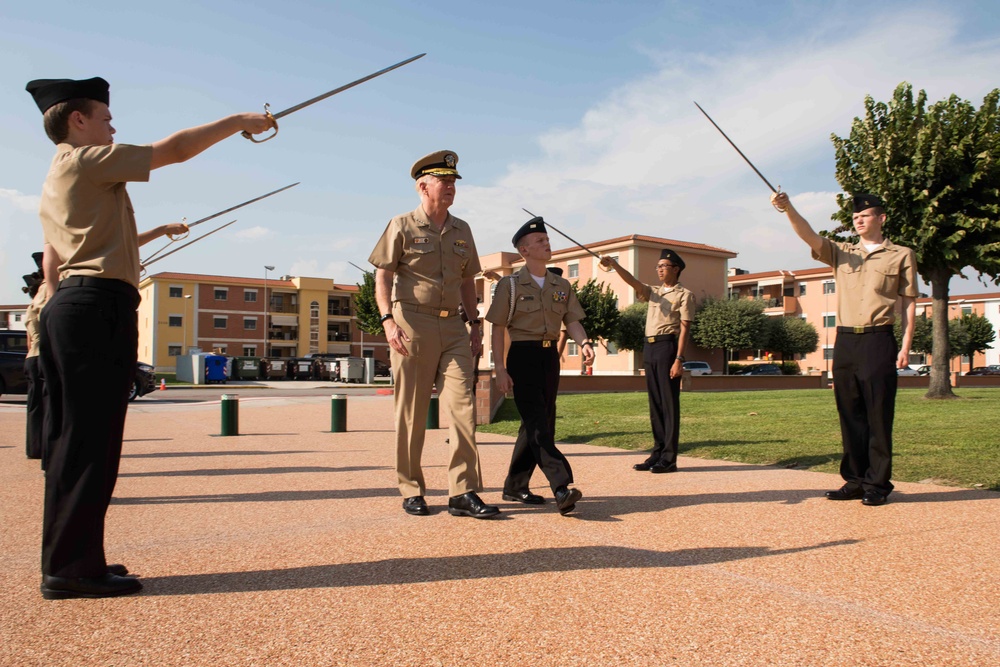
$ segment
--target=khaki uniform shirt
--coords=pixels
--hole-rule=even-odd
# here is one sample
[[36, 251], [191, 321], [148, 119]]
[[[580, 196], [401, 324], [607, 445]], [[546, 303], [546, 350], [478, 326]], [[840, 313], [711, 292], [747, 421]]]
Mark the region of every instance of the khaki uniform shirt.
[[460, 288], [464, 279], [474, 277], [482, 270], [470, 226], [464, 221], [449, 214], [440, 232], [420, 207], [412, 212], [395, 217], [389, 223], [369, 258], [372, 265], [395, 273], [392, 298], [394, 302], [456, 311], [460, 301]]
[[125, 187], [125, 182], [145, 182], [149, 180], [153, 146], [136, 146], [121, 144], [75, 147], [60, 143], [43, 187], [40, 208], [40, 217], [45, 239], [64, 262], [59, 268], [59, 281], [71, 276], [89, 276], [123, 281], [137, 287], [140, 273], [137, 233], [133, 208]]
[[895, 320], [895, 306], [899, 296], [918, 297], [915, 254], [912, 249], [894, 244], [886, 238], [881, 246], [870, 253], [861, 244], [839, 243], [823, 238], [820, 250], [813, 253], [813, 258], [833, 267], [837, 290], [838, 304], [837, 321], [840, 326], [876, 326], [893, 324]]
[[647, 337], [660, 335], [671, 334], [679, 335], [681, 331], [681, 321], [693, 321], [694, 317], [695, 301], [693, 293], [678, 283], [672, 287], [645, 285], [643, 290], [637, 290], [637, 295], [640, 301], [647, 301], [649, 305], [646, 318], [645, 333]]
[[29, 349], [26, 358], [37, 357], [39, 354], [39, 341], [40, 335], [38, 329], [40, 312], [48, 299], [47, 290], [44, 282], [36, 293], [36, 295], [27, 309], [25, 317], [25, 326], [28, 337]]
[[[585, 314], [568, 280], [547, 270], [543, 287], [538, 285], [526, 267], [522, 267], [518, 272], [499, 281], [486, 319], [495, 325], [508, 327], [511, 341], [521, 341], [558, 340], [563, 323], [568, 324], [585, 319]], [[510, 311], [511, 280], [515, 281], [514, 313], [508, 326], [507, 322]]]

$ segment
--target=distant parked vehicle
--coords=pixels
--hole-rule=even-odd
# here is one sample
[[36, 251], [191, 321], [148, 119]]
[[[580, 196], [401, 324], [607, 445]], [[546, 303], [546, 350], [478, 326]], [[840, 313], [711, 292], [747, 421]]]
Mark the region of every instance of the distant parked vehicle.
[[376, 359], [374, 362], [374, 375], [377, 377], [387, 377], [391, 376], [391, 368], [389, 364], [383, 361]]
[[757, 364], [745, 367], [736, 373], [736, 375], [781, 375], [782, 373], [780, 367], [775, 364], [765, 363], [763, 364]]
[[133, 401], [137, 398], [145, 395], [156, 389], [155, 370], [152, 365], [142, 362], [138, 362], [137, 364], [135, 377], [129, 391], [128, 401]]
[[904, 368], [897, 368], [897, 376], [919, 376], [920, 374], [918, 370], [911, 368], [908, 367]]
[[0, 332], [0, 394], [8, 393], [13, 394], [27, 394], [27, 380], [24, 370], [25, 360], [28, 348], [26, 331], [11, 330]]
[[976, 367], [969, 371], [964, 374], [967, 376], [977, 376], [981, 375], [985, 376], [1000, 375], [1000, 372], [992, 370], [991, 371], [991, 367], [986, 366], [982, 367]]
[[916, 369], [918, 375], [929, 375], [931, 370], [931, 365], [921, 365]]
[[682, 363], [683, 370], [690, 371], [692, 376], [710, 375], [712, 374], [712, 370], [708, 363], [701, 361], [687, 361]]

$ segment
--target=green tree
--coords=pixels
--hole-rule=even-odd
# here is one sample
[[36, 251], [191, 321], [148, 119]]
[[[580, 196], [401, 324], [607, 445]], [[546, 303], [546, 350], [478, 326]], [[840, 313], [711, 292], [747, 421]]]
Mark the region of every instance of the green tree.
[[620, 317], [616, 295], [610, 287], [597, 283], [595, 279], [591, 279], [580, 288], [578, 281], [573, 283], [573, 288], [582, 307], [586, 314], [584, 323], [588, 336], [593, 340], [598, 340], [607, 350], [607, 341], [612, 340], [617, 330]]
[[952, 344], [953, 356], [968, 356], [971, 362], [974, 353], [981, 353], [988, 349], [992, 349], [991, 343], [995, 341], [996, 335], [990, 322], [985, 316], [969, 313], [949, 321], [955, 331], [954, 336], [950, 342]]
[[381, 315], [375, 297], [374, 272], [364, 271], [363, 283], [357, 284], [359, 290], [355, 298], [355, 309], [358, 328], [368, 335], [384, 335], [384, 329], [380, 321]]
[[612, 340], [618, 348], [622, 350], [638, 352], [644, 349], [645, 341], [645, 325], [648, 307], [648, 302], [638, 302], [628, 306], [621, 312], [618, 327]]
[[[864, 118], [854, 118], [849, 137], [831, 136], [836, 152], [836, 178], [846, 193], [871, 192], [884, 199], [887, 218], [884, 231], [892, 240], [915, 250], [919, 274], [931, 285], [933, 304], [933, 365], [927, 398], [953, 397], [948, 370], [948, 327], [947, 314], [950, 278], [969, 266], [984, 280], [1000, 283], [1000, 88], [988, 93], [979, 109], [955, 95], [925, 108], [927, 95], [921, 90], [914, 101], [911, 85], [905, 82], [896, 87], [892, 100], [885, 104], [866, 96]], [[838, 196], [840, 210], [833, 218], [844, 224], [831, 234], [852, 233], [850, 197]]]
[[764, 302], [756, 299], [718, 299], [706, 297], [697, 311], [692, 328], [692, 338], [696, 344], [705, 349], [723, 348], [727, 361], [732, 350], [761, 348], [764, 344], [768, 317], [764, 313]]
[[[915, 318], [913, 340], [911, 346], [911, 351], [915, 353], [928, 354], [932, 353], [933, 339], [933, 329], [932, 320], [928, 319], [925, 313], [922, 313]], [[900, 320], [898, 317], [894, 324], [894, 334], [897, 342], [897, 346], [901, 345], [902, 337], [902, 328]]]
[[819, 337], [815, 327], [810, 323], [803, 319], [795, 317], [769, 317], [766, 324], [764, 347], [770, 351], [781, 355], [781, 360], [785, 361], [786, 355], [807, 354], [817, 350]]

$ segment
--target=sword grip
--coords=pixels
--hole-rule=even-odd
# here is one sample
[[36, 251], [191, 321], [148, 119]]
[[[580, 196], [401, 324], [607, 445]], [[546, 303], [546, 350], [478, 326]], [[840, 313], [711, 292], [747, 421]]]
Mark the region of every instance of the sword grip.
[[273, 133], [261, 139], [257, 139], [250, 133], [242, 130], [241, 135], [252, 142], [258, 144], [263, 143], [272, 139], [278, 134], [278, 125], [275, 119], [269, 110], [269, 104], [265, 103], [265, 114], [270, 120], [274, 129]]

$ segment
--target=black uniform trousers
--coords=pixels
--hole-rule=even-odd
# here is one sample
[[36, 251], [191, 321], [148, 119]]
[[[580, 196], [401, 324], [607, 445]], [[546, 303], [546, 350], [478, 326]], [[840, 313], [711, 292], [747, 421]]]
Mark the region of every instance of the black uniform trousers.
[[666, 466], [676, 465], [678, 451], [680, 407], [679, 403], [681, 378], [671, 379], [670, 370], [677, 358], [677, 341], [675, 337], [651, 343], [647, 342], [643, 350], [643, 359], [647, 388], [651, 426], [654, 439], [654, 448], [646, 460], [650, 465], [660, 464]]
[[137, 356], [137, 308], [140, 300], [137, 290], [125, 282], [107, 279], [71, 277], [62, 282], [40, 316], [40, 361], [47, 388], [44, 408], [48, 425], [45, 446], [48, 466], [46, 470], [42, 546], [42, 574], [65, 577], [98, 577], [107, 573], [104, 546], [105, 517], [118, 474], [129, 387], [134, 378]]
[[43, 459], [43, 426], [44, 422], [43, 393], [44, 388], [40, 372], [39, 356], [25, 358], [24, 369], [27, 382], [26, 409], [26, 456], [30, 459]]
[[504, 492], [516, 492], [528, 490], [531, 477], [536, 465], [543, 471], [553, 491], [573, 483], [573, 474], [568, 460], [556, 447], [554, 440], [557, 395], [560, 376], [560, 360], [557, 347], [554, 340], [550, 347], [512, 342], [506, 361], [508, 372], [513, 382], [514, 400], [521, 417], [521, 423], [504, 488]]
[[839, 332], [835, 341], [833, 365], [834, 392], [841, 425], [843, 456], [840, 468], [841, 475], [848, 484], [887, 495], [891, 492], [892, 432], [898, 378], [895, 365], [898, 350], [892, 330], [859, 334]]

